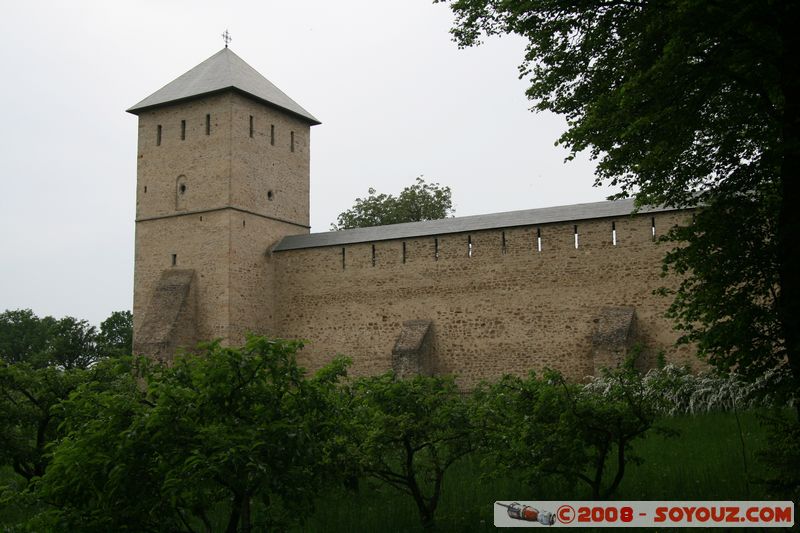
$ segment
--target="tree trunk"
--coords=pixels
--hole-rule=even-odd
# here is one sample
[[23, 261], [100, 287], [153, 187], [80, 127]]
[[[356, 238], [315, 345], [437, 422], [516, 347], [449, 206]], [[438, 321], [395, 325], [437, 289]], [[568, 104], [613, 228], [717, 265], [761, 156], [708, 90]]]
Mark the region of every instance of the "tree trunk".
[[411, 444], [407, 438], [403, 440], [406, 453], [406, 460], [404, 468], [406, 479], [406, 483], [417, 506], [420, 516], [421, 524], [424, 529], [433, 529], [434, 525], [434, 520], [433, 511], [427, 504], [421, 489], [417, 483], [414, 465], [414, 457], [415, 453]]
[[241, 532], [244, 533], [251, 533], [251, 515], [250, 511], [251, 509], [250, 505], [251, 499], [249, 493], [246, 492], [243, 497], [242, 505], [241, 518], [241, 525], [242, 523]]
[[624, 476], [626, 463], [625, 452], [626, 441], [624, 438], [620, 438], [618, 445], [617, 472], [611, 484], [605, 492], [604, 497], [607, 498], [615, 492]]
[[599, 499], [601, 493], [604, 470], [608, 452], [608, 446], [603, 446], [599, 447], [598, 454], [595, 464], [595, 475], [592, 483], [591, 483], [593, 499]]
[[[784, 5], [785, 12], [782, 21], [783, 54], [781, 68], [781, 85], [783, 89], [784, 103], [782, 128], [781, 179], [781, 204], [778, 227], [778, 262], [780, 289], [778, 309], [787, 356], [787, 361], [792, 373], [796, 395], [800, 389], [800, 100], [797, 95], [800, 90], [800, 49], [796, 24], [800, 10], [795, 2], [787, 1]], [[797, 406], [797, 414], [800, 419], [800, 402]]]
[[243, 499], [242, 495], [239, 493], [235, 493], [234, 499], [231, 506], [231, 512], [227, 526], [226, 533], [237, 533], [238, 526], [240, 519], [240, 515], [242, 507]]
[[44, 452], [47, 444], [46, 437], [46, 433], [50, 420], [50, 415], [45, 415], [39, 422], [37, 429], [36, 450], [36, 457], [34, 461], [34, 465], [33, 475], [37, 477], [43, 476], [46, 468], [46, 462], [44, 458]]

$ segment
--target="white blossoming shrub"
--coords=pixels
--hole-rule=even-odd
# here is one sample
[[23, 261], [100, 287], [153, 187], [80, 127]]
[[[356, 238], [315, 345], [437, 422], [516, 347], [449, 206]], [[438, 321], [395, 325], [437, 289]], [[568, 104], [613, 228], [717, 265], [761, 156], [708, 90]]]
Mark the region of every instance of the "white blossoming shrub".
[[[782, 389], [782, 384], [787, 378], [786, 373], [779, 370], [771, 370], [754, 381], [747, 381], [736, 373], [725, 375], [709, 372], [695, 374], [685, 367], [668, 364], [662, 368], [649, 370], [642, 378], [642, 393], [660, 413], [667, 415], [690, 414], [718, 411], [744, 410], [753, 408], [774, 406], [778, 400], [773, 391]], [[584, 387], [586, 392], [607, 396], [613, 388], [614, 381], [605, 376], [592, 377]], [[791, 399], [788, 406], [793, 406], [796, 399]]]

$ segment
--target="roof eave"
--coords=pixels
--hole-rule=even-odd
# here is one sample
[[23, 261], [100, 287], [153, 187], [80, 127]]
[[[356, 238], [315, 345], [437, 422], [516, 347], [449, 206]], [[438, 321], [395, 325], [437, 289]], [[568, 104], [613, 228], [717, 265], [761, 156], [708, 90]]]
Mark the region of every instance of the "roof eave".
[[[588, 220], [603, 220], [651, 213], [690, 210], [695, 207], [653, 206], [645, 206], [635, 210], [631, 204], [632, 211], [628, 212], [607, 213], [596, 211], [576, 214], [562, 219], [538, 218], [534, 216], [522, 221], [509, 220], [501, 221], [489, 219], [493, 216], [527, 212], [532, 215], [537, 211], [541, 212], [551, 209], [569, 207], [573, 206], [556, 206], [546, 208], [460, 217], [463, 226], [456, 228], [442, 227], [442, 222], [454, 220], [452, 218], [365, 228], [356, 228], [348, 230], [286, 236], [272, 248], [273, 252], [349, 245], [362, 243], [460, 234], [472, 232], [542, 225], [560, 224]], [[319, 243], [304, 242], [312, 236], [322, 236], [325, 235], [336, 235], [331, 241]], [[600, 207], [614, 202], [597, 202], [588, 204], [575, 204], [575, 206]], [[301, 242], [292, 242], [298, 238]]]
[[311, 126], [322, 124], [319, 120], [310, 115], [307, 116], [292, 110], [276, 104], [268, 100], [259, 97], [251, 93], [234, 86], [226, 87], [188, 96], [148, 105], [141, 106], [137, 104], [127, 109], [126, 112], [133, 114], [137, 116], [146, 111], [186, 102], [231, 91], [273, 108], [289, 114], [307, 123]]

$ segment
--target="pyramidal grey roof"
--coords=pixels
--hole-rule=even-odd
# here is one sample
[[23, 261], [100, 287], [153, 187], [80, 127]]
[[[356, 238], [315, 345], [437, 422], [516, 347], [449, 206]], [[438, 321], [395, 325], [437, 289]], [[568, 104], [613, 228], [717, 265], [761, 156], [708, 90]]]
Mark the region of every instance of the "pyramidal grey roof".
[[[308, 248], [351, 244], [475, 231], [612, 217], [628, 216], [634, 213], [634, 199], [597, 202], [461, 217], [336, 231], [289, 236], [284, 237], [272, 250], [279, 251]], [[646, 206], [639, 208], [638, 213], [648, 213], [677, 210], [679, 208]]]
[[255, 99], [288, 111], [308, 121], [313, 125], [320, 123], [316, 118], [294, 101], [228, 48], [224, 48], [212, 56], [127, 110], [129, 113], [138, 114], [144, 110], [227, 90], [237, 90]]

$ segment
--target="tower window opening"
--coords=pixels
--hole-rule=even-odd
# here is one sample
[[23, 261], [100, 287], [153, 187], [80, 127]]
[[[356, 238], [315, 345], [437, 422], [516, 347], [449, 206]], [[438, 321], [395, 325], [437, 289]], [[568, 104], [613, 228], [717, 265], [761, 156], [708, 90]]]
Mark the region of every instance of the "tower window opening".
[[506, 255], [507, 251], [507, 244], [505, 231], [501, 231], [501, 253]]
[[346, 266], [346, 251], [345, 247], [342, 247], [341, 249], [341, 253], [342, 269], [344, 270]]
[[205, 129], [205, 133], [206, 135], [210, 135], [211, 131], [211, 116], [210, 114], [206, 114]]
[[246, 220], [243, 220], [242, 222], [242, 226], [245, 227], [246, 225]]
[[291, 131], [290, 134], [290, 151], [293, 152], [295, 151], [295, 136], [294, 131]]
[[617, 245], [617, 235], [615, 226], [615, 222], [612, 222], [612, 245], [615, 246]]
[[579, 241], [578, 226], [574, 224], [574, 245], [575, 249], [579, 249]]
[[180, 138], [181, 140], [185, 140], [186, 138], [186, 120], [181, 120], [181, 133]]
[[407, 251], [406, 247], [406, 243], [404, 240], [402, 243], [402, 263], [405, 264], [406, 262]]
[[274, 194], [272, 190], [269, 190], [267, 193], [268, 202], [269, 201], [273, 201], [274, 199]]
[[199, 218], [201, 222], [203, 221], [203, 217], [201, 214]]
[[273, 147], [275, 144], [275, 126], [274, 124], [270, 126], [270, 143]]
[[435, 237], [434, 242], [434, 259], [437, 260], [439, 259], [439, 239]]
[[186, 205], [187, 198], [186, 191], [187, 193], [186, 175], [181, 175], [176, 178], [175, 193], [175, 206], [176, 210], [185, 210], [187, 206]]
[[250, 138], [253, 138], [254, 134], [254, 118], [251, 114], [249, 117], [249, 134]]
[[375, 244], [372, 244], [371, 249], [371, 256], [372, 266], [375, 267], [376, 265], [376, 248]]
[[537, 250], [538, 252], [542, 252], [542, 244], [541, 229], [537, 227]]
[[157, 125], [156, 143], [157, 147], [161, 145], [162, 137], [162, 125]]
[[147, 187], [145, 184], [144, 189], [144, 191], [142, 192], [147, 193]]
[[655, 217], [651, 217], [651, 237], [654, 242], [656, 238], [656, 230]]
[[177, 262], [177, 254], [172, 254], [171, 257], [171, 264], [172, 266], [176, 266]]
[[468, 256], [470, 259], [473, 255], [473, 242], [472, 244], [471, 236], [468, 236]]

